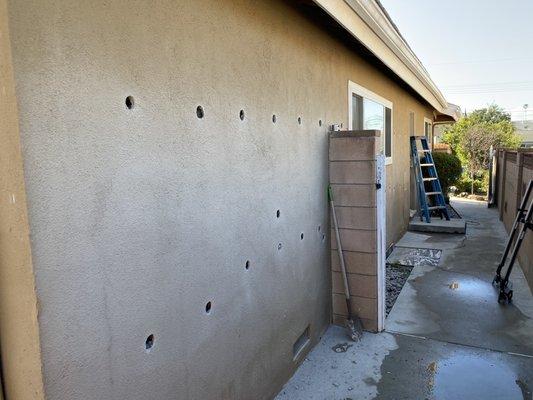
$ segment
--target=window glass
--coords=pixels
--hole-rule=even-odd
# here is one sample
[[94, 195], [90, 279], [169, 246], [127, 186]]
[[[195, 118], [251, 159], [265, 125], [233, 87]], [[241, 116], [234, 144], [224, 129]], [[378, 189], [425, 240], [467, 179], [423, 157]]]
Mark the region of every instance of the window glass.
[[360, 130], [365, 129], [363, 126], [363, 97], [360, 96], [354, 93], [352, 99], [352, 130]]
[[365, 97], [367, 90], [362, 87], [360, 91], [350, 88], [351, 92], [351, 102], [350, 106], [351, 122], [351, 129], [356, 130], [379, 130], [381, 133], [381, 153], [387, 157], [388, 164], [392, 161], [392, 112], [391, 103], [387, 100], [380, 101], [379, 96], [370, 95]]
[[384, 109], [383, 105], [371, 100], [365, 98], [363, 107], [364, 121], [364, 129], [373, 129], [383, 131], [384, 123]]

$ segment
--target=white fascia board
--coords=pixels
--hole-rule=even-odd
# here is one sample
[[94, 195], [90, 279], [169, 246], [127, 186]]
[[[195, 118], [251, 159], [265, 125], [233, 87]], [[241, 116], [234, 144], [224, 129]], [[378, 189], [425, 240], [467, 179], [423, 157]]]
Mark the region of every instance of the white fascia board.
[[447, 108], [448, 104], [440, 91], [430, 77], [428, 73], [416, 56], [395, 28], [390, 20], [375, 0], [313, 0], [326, 12], [367, 48], [399, 77], [410, 86], [438, 111], [442, 113]]

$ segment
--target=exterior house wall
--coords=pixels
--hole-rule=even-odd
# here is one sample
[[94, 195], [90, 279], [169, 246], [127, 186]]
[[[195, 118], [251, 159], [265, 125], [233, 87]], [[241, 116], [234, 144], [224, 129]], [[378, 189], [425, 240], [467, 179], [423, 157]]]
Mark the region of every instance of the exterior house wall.
[[12, 65], [6, 1], [0, 0], [0, 191], [0, 339], [2, 376], [0, 400], [3, 392], [8, 396], [6, 400], [16, 399], [39, 400], [43, 399], [43, 387], [41, 369], [41, 358], [38, 322], [38, 305], [36, 295], [31, 253], [28, 221], [21, 152], [16, 99]]
[[[517, 210], [520, 205], [523, 196], [526, 191], [529, 181], [533, 179], [533, 150], [525, 150], [513, 151], [499, 150], [497, 160], [498, 160], [497, 171], [496, 199], [501, 218], [508, 232], [512, 229]], [[518, 256], [518, 260], [530, 287], [533, 289], [533, 236], [531, 231], [528, 231], [523, 242]]]
[[[180, 398], [256, 399], [274, 396], [331, 320], [331, 278], [329, 269], [327, 184], [328, 180], [328, 124], [348, 122], [347, 81], [355, 82], [393, 102], [393, 164], [387, 166], [388, 242], [396, 241], [407, 226], [409, 214], [409, 111], [415, 112], [416, 125], [422, 131], [424, 117], [432, 118], [433, 109], [372, 64], [302, 16], [295, 8], [282, 1], [188, 0], [151, 2], [49, 0], [8, 2], [31, 240], [38, 300], [44, 386], [48, 400]], [[310, 341], [294, 359], [294, 345], [306, 331]], [[125, 106], [126, 96], [135, 98], [132, 110]], [[197, 118], [197, 106], [203, 107], [204, 118]]]

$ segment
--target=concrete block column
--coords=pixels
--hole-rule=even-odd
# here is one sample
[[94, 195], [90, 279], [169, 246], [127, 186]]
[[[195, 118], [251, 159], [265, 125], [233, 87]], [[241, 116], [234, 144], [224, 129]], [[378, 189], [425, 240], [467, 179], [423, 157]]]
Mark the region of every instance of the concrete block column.
[[[329, 151], [329, 162], [330, 180], [340, 232], [341, 241], [351, 294], [352, 309], [358, 313], [366, 330], [378, 331], [383, 329], [384, 305], [384, 227], [385, 219], [381, 214], [385, 212], [385, 204], [380, 204], [384, 198], [385, 184], [381, 181], [381, 190], [377, 184], [382, 178], [381, 174], [383, 162], [379, 155], [380, 131], [366, 130], [362, 131], [335, 132], [330, 134]], [[333, 323], [344, 325], [347, 314], [342, 276], [333, 221], [331, 221], [331, 256]]]

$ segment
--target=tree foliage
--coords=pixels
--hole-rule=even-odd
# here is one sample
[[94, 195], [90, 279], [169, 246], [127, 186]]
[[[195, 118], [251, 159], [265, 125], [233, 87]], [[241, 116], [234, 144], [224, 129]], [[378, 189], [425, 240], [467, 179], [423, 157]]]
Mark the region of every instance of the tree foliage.
[[446, 197], [450, 186], [455, 185], [461, 176], [462, 170], [461, 162], [457, 156], [453, 154], [449, 154], [442, 152], [434, 152], [432, 155], [439, 178], [439, 179], [443, 193]]
[[452, 150], [460, 159], [462, 164], [466, 169], [472, 180], [477, 176], [482, 175], [484, 170], [488, 169], [489, 159], [489, 150], [492, 145], [495, 148], [499, 147], [512, 148], [517, 148], [521, 141], [519, 136], [515, 134], [514, 126], [512, 125], [510, 115], [497, 105], [493, 104], [486, 108], [473, 111], [471, 114], [462, 118], [456, 123], [445, 130], [443, 137], [443, 141], [451, 146]]

